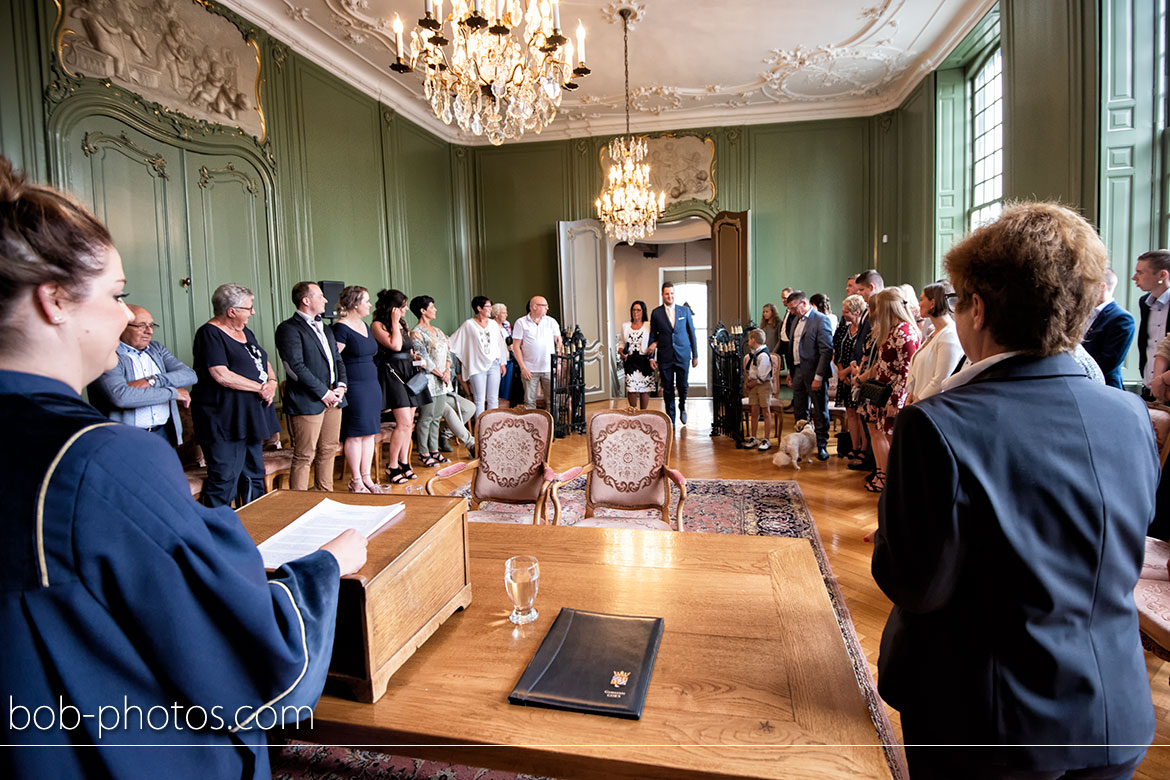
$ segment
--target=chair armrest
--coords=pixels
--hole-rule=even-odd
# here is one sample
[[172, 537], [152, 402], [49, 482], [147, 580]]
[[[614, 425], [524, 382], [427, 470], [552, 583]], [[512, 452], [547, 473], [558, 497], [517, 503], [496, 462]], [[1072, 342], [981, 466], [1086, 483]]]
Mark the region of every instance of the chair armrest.
[[[559, 475], [555, 473], [549, 464], [545, 463], [544, 468], [545, 483], [542, 487], [542, 494], [547, 491], [553, 503], [553, 525], [559, 525], [561, 508], [558, 493], [559, 487], [583, 474], [589, 473], [593, 468], [592, 464], [574, 467]], [[547, 498], [543, 512], [547, 520]]]
[[676, 510], [676, 516], [677, 530], [680, 532], [685, 531], [683, 510], [686, 500], [686, 478], [680, 471], [666, 467], [664, 470], [669, 479], [677, 485], [679, 490], [679, 501]]
[[556, 473], [547, 462], [544, 466], [544, 479], [548, 482], [553, 482], [563, 484], [571, 481], [582, 474], [586, 470], [587, 466], [576, 466], [560, 474]]
[[454, 463], [439, 470], [426, 482], [425, 487], [426, 494], [432, 496], [436, 495], [433, 489], [433, 484], [438, 481], [452, 477], [467, 470], [476, 468], [479, 464], [479, 458], [471, 461]]

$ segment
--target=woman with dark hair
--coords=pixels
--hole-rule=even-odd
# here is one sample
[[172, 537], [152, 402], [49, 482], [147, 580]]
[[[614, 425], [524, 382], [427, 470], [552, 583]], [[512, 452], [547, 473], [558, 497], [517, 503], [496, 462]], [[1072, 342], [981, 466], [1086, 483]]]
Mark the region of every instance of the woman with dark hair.
[[623, 324], [619, 347], [619, 353], [623, 360], [625, 375], [627, 401], [631, 408], [647, 408], [650, 395], [655, 389], [654, 373], [651, 367], [647, 353], [649, 341], [650, 327], [646, 302], [637, 299], [631, 306], [630, 311], [631, 320]]
[[437, 309], [433, 298], [429, 296], [417, 296], [410, 301], [410, 309], [419, 322], [410, 334], [416, 350], [422, 357], [427, 375], [431, 402], [421, 407], [415, 433], [416, 447], [423, 466], [430, 468], [450, 462], [439, 449], [439, 432], [440, 422], [450, 402], [453, 389], [448, 337], [433, 322], [437, 316]]
[[363, 319], [371, 314], [370, 296], [366, 288], [359, 286], [347, 286], [340, 293], [337, 306], [340, 316], [332, 326], [337, 344], [345, 367], [348, 384], [347, 398], [349, 403], [343, 410], [341, 434], [346, 462], [351, 474], [349, 485], [351, 492], [368, 493], [382, 493], [381, 486], [370, 476], [375, 444], [375, 436], [379, 433], [383, 395], [374, 359], [378, 351], [378, 344]]
[[1079, 342], [1099, 296], [1109, 253], [1092, 225], [1078, 214], [1054, 203], [1007, 204], [998, 220], [977, 229], [949, 250], [944, 264], [957, 295], [953, 325], [969, 362], [943, 383], [944, 391], [905, 408], [897, 417], [872, 561], [873, 578], [894, 604], [882, 635], [877, 680], [882, 698], [900, 712], [910, 776], [917, 780], [968, 778], [1131, 778], [1155, 733], [1155, 719], [1134, 594], [1142, 568], [1147, 526], [1153, 517], [1160, 467], [1148, 410], [1139, 397], [1091, 382], [1069, 353]]
[[235, 497], [241, 506], [264, 494], [265, 470], [262, 453], [263, 442], [281, 430], [273, 405], [277, 388], [277, 380], [267, 354], [246, 324], [256, 311], [252, 290], [237, 284], [223, 284], [212, 295], [213, 318], [195, 333], [192, 365], [199, 380], [190, 393], [195, 435], [206, 459], [208, 474], [203, 483], [201, 501], [211, 507], [230, 504]]
[[386, 470], [392, 484], [400, 485], [417, 478], [410, 466], [410, 442], [416, 408], [430, 402], [426, 390], [416, 394], [406, 384], [415, 372], [414, 360], [411, 350], [412, 345], [405, 317], [408, 308], [406, 295], [398, 289], [380, 290], [377, 300], [371, 330], [381, 349], [379, 354], [380, 378], [384, 396], [384, 408], [392, 412], [395, 422], [395, 427], [389, 442], [390, 464]]
[[964, 354], [953, 324], [953, 308], [948, 295], [954, 292], [948, 281], [926, 285], [923, 289], [919, 303], [920, 314], [929, 319], [933, 327], [911, 361], [907, 383], [908, 403], [913, 403], [933, 395], [942, 389], [942, 382], [952, 374]]
[[838, 328], [839, 320], [837, 316], [833, 312], [830, 299], [823, 293], [814, 293], [809, 298], [809, 303], [822, 314], [826, 315], [829, 319], [832, 332], [835, 334]]
[[[332, 646], [340, 575], [357, 571], [365, 562], [365, 538], [350, 530], [312, 554], [284, 564], [268, 580], [258, 548], [230, 507], [207, 508], [192, 500], [188, 484], [171, 446], [156, 434], [108, 420], [80, 397], [81, 390], [115, 364], [119, 336], [133, 318], [124, 303], [125, 272], [107, 229], [74, 199], [46, 187], [29, 184], [0, 156], [0, 424], [10, 445], [0, 449], [5, 518], [0, 530], [2, 599], [0, 631], [6, 637], [0, 687], [25, 712], [58, 711], [62, 700], [76, 713], [97, 713], [126, 700], [148, 720], [128, 716], [115, 727], [94, 717], [64, 718], [6, 730], [5, 775], [12, 777], [153, 777], [161, 772], [172, 780], [209, 777], [270, 778], [266, 737], [255, 716], [267, 708], [287, 713], [313, 708], [323, 688]], [[149, 755], [129, 746], [151, 744]], [[219, 725], [207, 713], [223, 713]]]
[[505, 336], [499, 324], [491, 318], [492, 304], [488, 297], [480, 295], [472, 298], [473, 317], [465, 321], [450, 338], [450, 351], [456, 354], [461, 362], [463, 379], [471, 385], [477, 415], [487, 409], [497, 409], [500, 381], [506, 372], [509, 354]]

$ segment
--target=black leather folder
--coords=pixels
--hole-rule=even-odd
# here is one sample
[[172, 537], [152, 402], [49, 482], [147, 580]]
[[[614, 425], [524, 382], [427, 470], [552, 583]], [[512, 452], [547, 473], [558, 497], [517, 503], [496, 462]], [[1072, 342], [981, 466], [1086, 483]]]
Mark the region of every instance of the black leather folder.
[[508, 698], [514, 704], [539, 706], [634, 719], [640, 718], [663, 629], [663, 618], [615, 615], [562, 608], [531, 661]]

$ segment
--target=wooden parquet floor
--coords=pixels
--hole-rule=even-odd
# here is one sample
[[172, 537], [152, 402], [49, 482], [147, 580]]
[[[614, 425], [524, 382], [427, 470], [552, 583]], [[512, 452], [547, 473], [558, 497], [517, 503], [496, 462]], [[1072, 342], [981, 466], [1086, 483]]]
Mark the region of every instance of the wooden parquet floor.
[[[864, 534], [876, 526], [877, 496], [863, 490], [863, 474], [846, 469], [845, 462], [835, 457], [824, 463], [803, 463], [800, 472], [788, 467], [779, 470], [771, 461], [776, 449], [764, 454], [749, 450], [737, 450], [729, 437], [710, 437], [711, 404], [705, 399], [694, 399], [688, 404], [689, 424], [676, 435], [670, 462], [689, 478], [795, 480], [800, 484], [854, 621], [856, 630], [875, 677], [880, 637], [891, 605], [869, 574], [872, 545], [863, 541]], [[1170, 776], [1170, 664], [1146, 654], [1157, 720], [1155, 742], [1134, 777], [1140, 780], [1167, 780]], [[584, 436], [576, 435], [556, 440], [552, 448], [551, 463], [558, 472], [587, 462]], [[420, 485], [431, 470], [415, 468], [422, 479], [413, 484]], [[897, 711], [888, 710], [896, 729], [900, 727]], [[590, 404], [589, 411], [608, 407], [609, 403]], [[652, 401], [652, 408], [662, 408], [660, 400]], [[786, 431], [791, 431], [791, 417], [786, 422]], [[624, 401], [613, 401], [613, 406], [624, 405]]]

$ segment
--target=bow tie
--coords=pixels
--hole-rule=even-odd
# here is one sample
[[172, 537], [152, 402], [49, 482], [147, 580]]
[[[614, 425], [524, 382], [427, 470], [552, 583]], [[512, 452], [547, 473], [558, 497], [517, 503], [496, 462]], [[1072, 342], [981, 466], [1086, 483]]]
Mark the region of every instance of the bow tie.
[[324, 315], [318, 314], [313, 317], [315, 322], [319, 322], [323, 320], [323, 316]]

